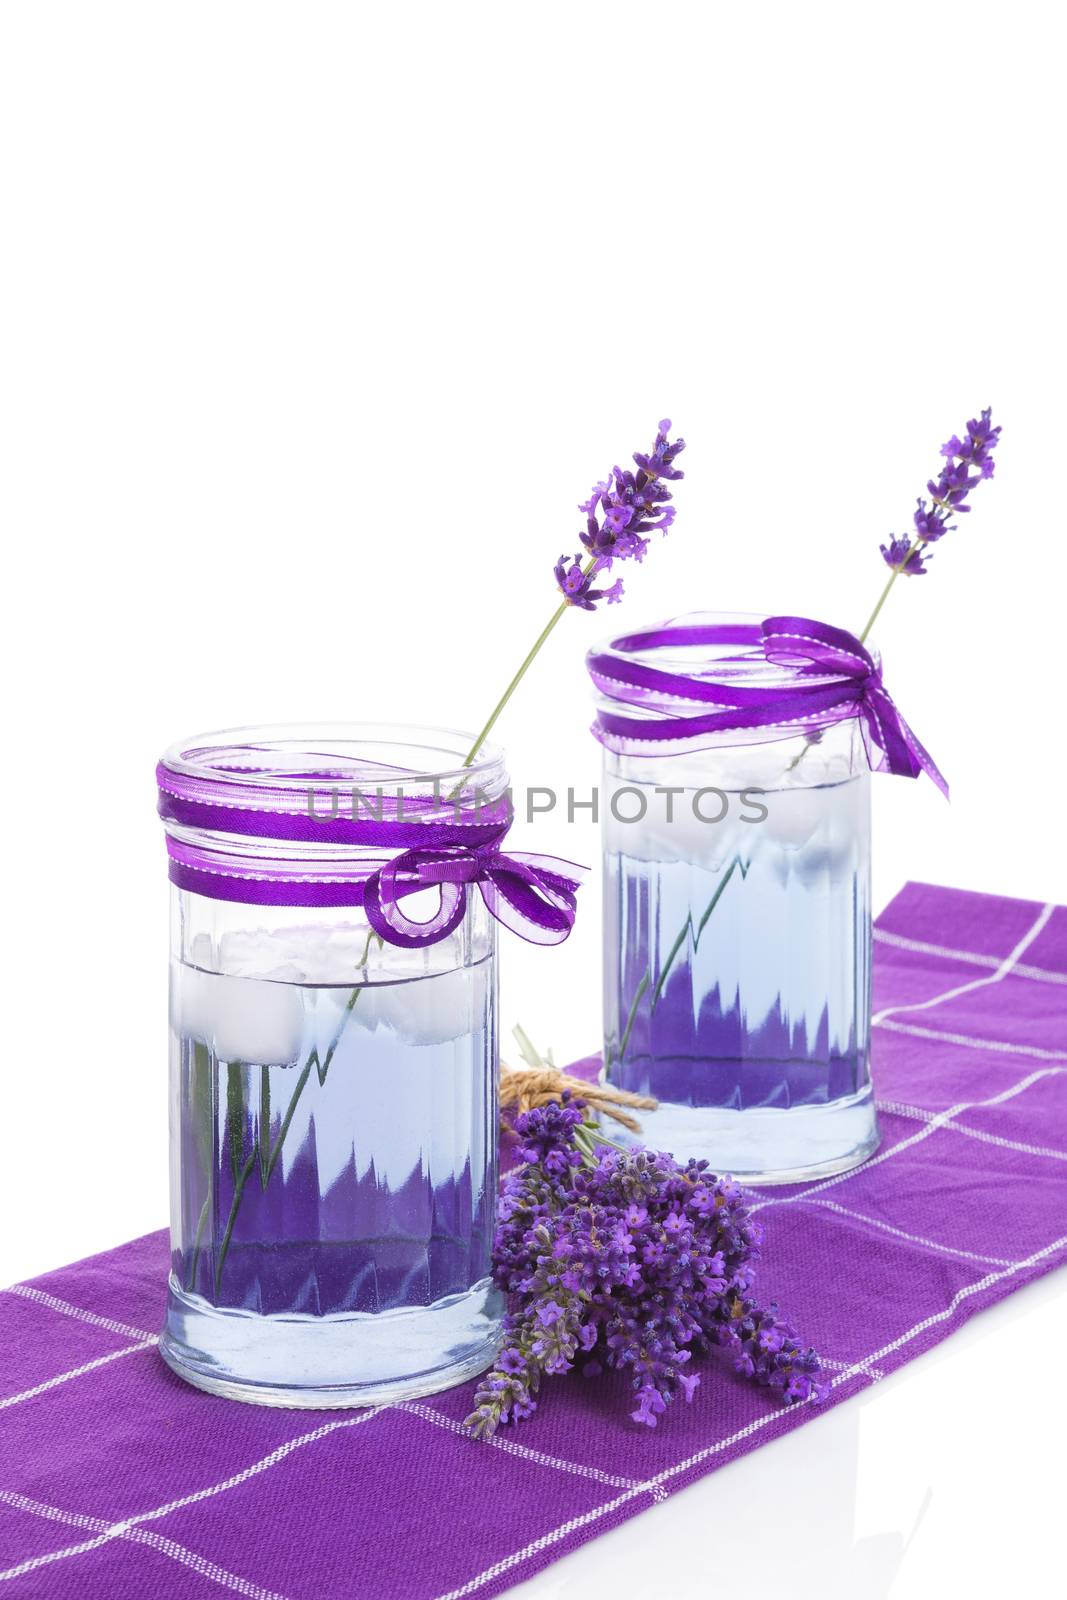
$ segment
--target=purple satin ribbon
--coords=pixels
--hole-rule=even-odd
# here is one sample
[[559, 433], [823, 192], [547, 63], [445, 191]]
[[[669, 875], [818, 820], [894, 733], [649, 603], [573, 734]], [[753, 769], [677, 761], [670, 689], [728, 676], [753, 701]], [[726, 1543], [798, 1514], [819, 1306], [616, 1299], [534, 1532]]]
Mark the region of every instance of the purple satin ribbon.
[[161, 763], [156, 770], [159, 816], [180, 826], [234, 834], [247, 838], [303, 843], [400, 848], [427, 843], [427, 826], [434, 827], [434, 846], [491, 844], [503, 836], [512, 820], [508, 796], [489, 802], [467, 794], [455, 805], [445, 796], [404, 796], [402, 789], [385, 790], [373, 796], [358, 794], [354, 805], [349, 798], [347, 815], [342, 808], [341, 791], [351, 797], [351, 788], [328, 778], [309, 777], [306, 787], [298, 791], [176, 773]]
[[[317, 794], [314, 812], [294, 808], [303, 792], [179, 774], [162, 764], [157, 770], [159, 812], [165, 822], [211, 834], [209, 839], [193, 842], [167, 834], [169, 877], [179, 887], [215, 899], [251, 904], [302, 907], [361, 906], [373, 930], [391, 944], [417, 949], [437, 942], [458, 928], [467, 908], [469, 890], [476, 885], [493, 918], [532, 943], [557, 944], [567, 938], [576, 917], [576, 894], [586, 869], [554, 858], [524, 853], [505, 854], [499, 847], [512, 821], [509, 796], [480, 804], [468, 795], [457, 805], [431, 797], [378, 796], [370, 805], [375, 814], [335, 815], [334, 790]], [[268, 849], [270, 841], [398, 850], [390, 859], [322, 857], [310, 851], [287, 855]], [[404, 899], [423, 890], [438, 889], [437, 908], [425, 922], [409, 918], [400, 907]], [[238, 841], [253, 840], [265, 848], [231, 847]]]
[[[613, 643], [613, 653], [592, 652], [587, 661], [591, 675], [603, 698], [653, 713], [636, 717], [601, 707], [593, 731], [607, 747], [624, 752], [636, 745], [658, 746], [720, 734], [763, 729], [813, 733], [835, 722], [858, 717], [871, 767], [914, 778], [925, 771], [947, 798], [949, 785], [899, 712], [882, 681], [881, 668], [858, 638], [846, 631], [803, 617], [777, 616], [759, 624], [679, 624], [623, 637]], [[619, 654], [683, 646], [741, 647], [737, 656], [718, 659], [757, 660], [760, 648], [767, 662], [796, 668], [792, 683], [736, 685], [651, 667], [644, 662], [619, 659]]]
[[[496, 920], [530, 942], [549, 945], [562, 942], [570, 932], [576, 914], [576, 895], [583, 869], [553, 858], [523, 854], [506, 855], [495, 848], [480, 847], [474, 850], [459, 848], [448, 850], [419, 849], [407, 851], [384, 865], [366, 880], [363, 905], [372, 929], [391, 943], [415, 948], [448, 936], [460, 923], [466, 911], [468, 886], [476, 884], [487, 907]], [[407, 895], [436, 885], [441, 895], [435, 915], [426, 923], [413, 922], [400, 909], [400, 901]]]

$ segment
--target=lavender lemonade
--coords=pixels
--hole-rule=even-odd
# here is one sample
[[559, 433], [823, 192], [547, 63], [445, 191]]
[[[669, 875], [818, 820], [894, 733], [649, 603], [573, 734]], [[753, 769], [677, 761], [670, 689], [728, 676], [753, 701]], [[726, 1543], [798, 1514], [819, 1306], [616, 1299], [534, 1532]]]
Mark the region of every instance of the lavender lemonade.
[[819, 723], [819, 707], [840, 704], [831, 676], [769, 659], [752, 619], [695, 617], [620, 639], [590, 655], [590, 669], [600, 692], [598, 733], [604, 746], [604, 1074], [613, 1085], [657, 1099], [658, 1109], [641, 1115], [643, 1140], [680, 1158], [706, 1158], [717, 1171], [765, 1183], [811, 1177], [857, 1164], [878, 1144], [870, 1068], [870, 769], [856, 712]]
[[[510, 820], [506, 771], [491, 747], [464, 766], [470, 736], [415, 729], [326, 725], [239, 730], [186, 741], [166, 753], [157, 773], [171, 877], [170, 1079], [172, 1252], [162, 1355], [186, 1381], [231, 1398], [304, 1407], [363, 1405], [429, 1393], [485, 1370], [500, 1343], [503, 1304], [489, 1277], [497, 1145], [496, 911], [520, 876], [529, 892], [510, 923], [539, 915], [545, 939], [565, 935], [574, 912], [570, 881], [499, 849]], [[470, 782], [477, 805], [460, 792]]]

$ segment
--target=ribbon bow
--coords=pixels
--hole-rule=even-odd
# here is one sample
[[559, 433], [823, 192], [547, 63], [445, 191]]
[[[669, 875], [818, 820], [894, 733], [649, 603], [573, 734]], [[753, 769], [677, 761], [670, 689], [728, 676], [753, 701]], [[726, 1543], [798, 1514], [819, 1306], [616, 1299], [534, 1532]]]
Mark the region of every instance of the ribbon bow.
[[[499, 849], [512, 820], [510, 792], [491, 802], [451, 806], [436, 794], [377, 796], [378, 810], [361, 808], [353, 795], [350, 816], [342, 812], [336, 787], [324, 812], [316, 802], [316, 786], [266, 785], [188, 773], [159, 764], [159, 810], [166, 823], [170, 878], [178, 887], [210, 898], [247, 904], [294, 907], [364, 907], [373, 931], [390, 944], [419, 949], [445, 938], [462, 922], [470, 886], [476, 885], [492, 917], [531, 943], [556, 944], [566, 939], [575, 921], [576, 895], [586, 869], [555, 858], [529, 854], [506, 855]], [[438, 889], [437, 909], [427, 921], [418, 921], [404, 914], [400, 902], [419, 891]], [[320, 785], [333, 775], [313, 774]]]
[[[475, 884], [493, 917], [529, 942], [548, 945], [565, 941], [575, 921], [576, 895], [585, 870], [569, 862], [531, 854], [506, 855], [493, 845], [472, 848], [463, 845], [440, 849], [417, 847], [403, 852], [369, 876], [365, 882], [363, 904], [373, 931], [389, 943], [416, 949], [444, 939], [459, 925], [466, 911], [468, 888]], [[436, 887], [440, 891], [437, 909], [427, 921], [412, 920], [400, 909], [400, 901], [410, 895]]]
[[[948, 799], [948, 785], [936, 764], [906, 722], [883, 684], [881, 668], [860, 640], [846, 630], [804, 618], [783, 616], [765, 619], [761, 627], [764, 652], [769, 661], [790, 665], [800, 663], [800, 672], [823, 678], [832, 676], [841, 680], [840, 687], [826, 686], [825, 709], [844, 708], [846, 715], [854, 706], [860, 715], [865, 746], [872, 768], [915, 778], [925, 771]], [[872, 758], [872, 744], [880, 754]], [[824, 698], [813, 688], [812, 695]]]
[[[915, 778], [925, 771], [947, 798], [949, 788], [938, 768], [899, 712], [882, 681], [881, 668], [860, 640], [849, 632], [807, 618], [778, 615], [760, 624], [683, 622], [617, 639], [610, 653], [592, 652], [588, 659], [589, 672], [607, 704], [600, 708], [594, 732], [609, 747], [623, 752], [636, 746], [675, 743], [761, 729], [807, 733], [813, 740], [820, 728], [855, 716], [859, 719], [868, 760], [872, 768]], [[791, 682], [766, 684], [698, 676], [649, 666], [646, 659], [626, 659], [631, 653], [643, 656], [660, 647], [738, 647], [738, 652], [722, 661], [749, 661], [760, 648], [768, 661], [797, 668]], [[638, 717], [614, 711], [613, 704], [639, 709]]]

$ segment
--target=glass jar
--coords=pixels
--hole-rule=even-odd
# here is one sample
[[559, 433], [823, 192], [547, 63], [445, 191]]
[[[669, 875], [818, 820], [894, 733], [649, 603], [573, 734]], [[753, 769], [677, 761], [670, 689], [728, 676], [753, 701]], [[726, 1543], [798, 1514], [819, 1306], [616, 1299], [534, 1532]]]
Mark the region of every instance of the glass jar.
[[[706, 1158], [715, 1170], [760, 1183], [797, 1181], [847, 1169], [865, 1159], [879, 1143], [870, 1069], [871, 962], [870, 769], [859, 722], [855, 714], [819, 727], [777, 724], [718, 731], [661, 743], [629, 738], [605, 742], [601, 806], [604, 858], [604, 1076], [612, 1085], [657, 1099], [658, 1110], [640, 1113], [642, 1133], [620, 1137], [672, 1152], [679, 1159]], [[808, 668], [769, 661], [758, 643], [757, 618], [698, 616], [615, 641], [593, 652], [602, 713], [620, 710], [611, 675], [639, 663], [674, 676], [673, 694], [635, 694], [625, 705], [630, 719], [661, 719], [738, 704], [751, 691], [770, 701], [799, 684], [806, 692], [823, 681]], [[684, 678], [701, 684], [701, 703], [685, 705]]]
[[[162, 1354], [175, 1371], [198, 1387], [244, 1401], [318, 1408], [389, 1402], [443, 1389], [487, 1368], [500, 1342], [502, 1301], [489, 1279], [497, 1155], [496, 925], [479, 894], [466, 894], [463, 912], [436, 942], [400, 946], [379, 935], [364, 909], [368, 874], [398, 857], [424, 819], [448, 812], [461, 785], [493, 819], [509, 801], [500, 754], [485, 748], [474, 767], [460, 766], [471, 739], [459, 733], [361, 725], [245, 728], [183, 741], [165, 754], [158, 773], [172, 878], [170, 1011], [172, 1256]], [[404, 917], [424, 922], [420, 902], [432, 916], [443, 890], [430, 887], [404, 903]]]

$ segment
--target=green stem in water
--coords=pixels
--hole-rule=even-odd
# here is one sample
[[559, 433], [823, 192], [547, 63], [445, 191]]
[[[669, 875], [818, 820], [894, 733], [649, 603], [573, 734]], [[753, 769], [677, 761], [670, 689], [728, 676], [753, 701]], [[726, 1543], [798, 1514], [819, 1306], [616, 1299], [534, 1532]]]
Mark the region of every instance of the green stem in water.
[[194, 1291], [197, 1269], [201, 1250], [204, 1231], [207, 1223], [211, 1207], [212, 1197], [210, 1185], [201, 1210], [196, 1228], [190, 1262], [186, 1277], [186, 1291]]
[[[662, 996], [669, 973], [689, 934], [692, 930], [694, 951], [698, 947], [704, 930], [736, 869], [744, 880], [750, 867], [736, 855], [728, 867], [695, 928], [691, 916], [687, 917], [666, 958], [654, 987], [650, 1003], [650, 1015], [654, 1012]], [[641, 979], [630, 1007], [627, 1022], [619, 1045], [617, 1060], [622, 1062], [642, 997], [652, 983], [651, 965]]]
[[651, 973], [649, 969], [642, 977], [633, 997], [624, 1029], [618, 1048], [618, 1061], [623, 1061], [631, 1032], [635, 1022], [640, 1003], [651, 982]]
[[312, 1070], [316, 1071], [320, 1087], [324, 1085], [337, 1049], [349, 1018], [362, 991], [357, 987], [350, 995], [340, 1022], [325, 1056], [320, 1063], [317, 1050], [313, 1050], [302, 1069], [295, 1086], [276, 1138], [270, 1148], [266, 1163], [266, 1182], [273, 1173], [280, 1159], [283, 1144]]
[[236, 1182], [242, 1163], [245, 1121], [242, 1063], [238, 1061], [227, 1062], [227, 1078], [226, 1099], [227, 1103], [226, 1122], [228, 1144], [232, 1178]]
[[260, 1176], [261, 1186], [265, 1189], [268, 1176], [267, 1163], [264, 1152], [264, 1129], [268, 1139], [271, 1119], [270, 1068], [266, 1065], [260, 1065], [260, 1074], [259, 1137], [257, 1143], [259, 1153]]
[[[480, 731], [462, 763], [464, 767], [470, 766], [522, 679], [551, 633], [568, 608], [568, 602], [564, 599], [538, 637]], [[588, 576], [597, 564], [596, 557], [589, 559], [583, 569], [583, 576]]]
[[232, 1237], [240, 1204], [248, 1178], [255, 1167], [257, 1156], [257, 1147], [255, 1147], [236, 1176], [233, 1198], [215, 1269], [215, 1295], [218, 1300], [220, 1289], [221, 1275]]
[[[321, 1064], [317, 1050], [313, 1049], [301, 1070], [275, 1140], [270, 1139], [269, 1067], [262, 1066], [259, 1134], [248, 1160], [241, 1167], [234, 1162], [234, 1194], [215, 1269], [215, 1293], [218, 1298], [222, 1272], [229, 1249], [238, 1212], [248, 1178], [258, 1161], [261, 1185], [264, 1190], [279, 1161], [285, 1139], [312, 1071], [316, 1070], [320, 1087], [324, 1084], [348, 1021], [362, 991], [358, 986], [352, 990], [337, 1028]], [[372, 942], [383, 943], [372, 931], [367, 938], [358, 967], [365, 967]], [[231, 1079], [228, 1075], [227, 1093], [229, 1122], [232, 1106]], [[234, 1161], [235, 1146], [232, 1123], [230, 1129], [231, 1161]], [[201, 1230], [199, 1226], [194, 1254], [198, 1251]], [[202, 1212], [201, 1224], [207, 1219]], [[243, 1125], [240, 1137], [243, 1146]]]
[[[748, 867], [739, 857], [735, 857], [722, 878], [694, 930], [693, 941], [694, 950], [698, 948], [704, 929], [717, 906], [735, 871], [740, 871], [743, 880], [747, 875]], [[686, 924], [676, 940], [660, 973], [652, 998], [651, 1004], [653, 1009], [657, 1006], [661, 997], [671, 968], [682, 946], [689, 923]]]
[[193, 1041], [189, 1066], [191, 1077], [191, 1097], [190, 1114], [195, 1121], [197, 1147], [206, 1184], [205, 1198], [197, 1222], [186, 1278], [186, 1290], [194, 1290], [205, 1231], [210, 1220], [214, 1196], [214, 1145], [216, 1121], [216, 1107], [214, 1101], [215, 1071], [213, 1057], [206, 1044]]

